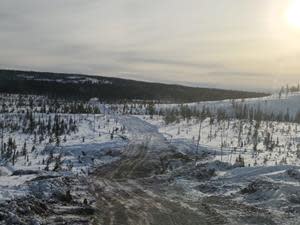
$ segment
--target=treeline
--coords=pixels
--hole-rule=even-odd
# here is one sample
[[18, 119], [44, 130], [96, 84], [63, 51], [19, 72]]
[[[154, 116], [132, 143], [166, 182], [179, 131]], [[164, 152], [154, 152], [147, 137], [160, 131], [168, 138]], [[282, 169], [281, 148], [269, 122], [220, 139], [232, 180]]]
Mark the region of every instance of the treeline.
[[29, 110], [35, 113], [44, 113], [48, 114], [50, 113], [73, 114], [99, 114], [100, 112], [99, 107], [93, 105], [83, 101], [70, 101], [62, 99], [50, 99], [45, 97], [39, 96], [14, 95], [13, 95], [0, 95], [0, 113], [25, 113]]
[[258, 107], [252, 107], [245, 104], [237, 103], [232, 102], [232, 108], [225, 109], [223, 108], [211, 109], [208, 107], [203, 106], [201, 110], [196, 107], [190, 107], [186, 105], [182, 105], [179, 107], [160, 110], [156, 114], [162, 115], [166, 124], [169, 124], [175, 122], [179, 122], [181, 119], [188, 120], [195, 118], [199, 120], [203, 120], [207, 118], [213, 118], [217, 120], [217, 121], [224, 120], [236, 119], [240, 120], [257, 121], [266, 121], [287, 122], [291, 122], [300, 123], [300, 108], [296, 115], [291, 115], [288, 108], [285, 113], [279, 112], [273, 112], [269, 113], [264, 111]]
[[204, 88], [197, 88], [178, 85], [171, 85], [156, 83], [150, 83], [131, 80], [93, 76], [87, 76], [72, 74], [63, 74], [36, 72], [32, 72], [8, 70], [0, 70], [0, 92], [4, 93], [44, 95], [54, 98], [64, 98], [80, 100], [88, 100], [96, 96], [100, 101], [113, 102], [124, 100], [158, 100], [162, 102], [177, 102], [181, 103], [218, 100], [260, 97], [265, 96], [268, 94], [249, 92]]

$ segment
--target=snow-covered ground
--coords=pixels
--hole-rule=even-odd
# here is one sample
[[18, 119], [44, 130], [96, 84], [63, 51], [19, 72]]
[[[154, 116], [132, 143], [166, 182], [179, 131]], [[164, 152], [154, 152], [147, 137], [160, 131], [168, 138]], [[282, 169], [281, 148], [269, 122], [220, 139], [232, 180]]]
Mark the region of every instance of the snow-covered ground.
[[[262, 121], [258, 130], [258, 143], [256, 152], [253, 149], [253, 143], [252, 141], [255, 122], [254, 124], [247, 121], [232, 120], [228, 121], [215, 122], [211, 126], [209, 119], [204, 120], [201, 125], [201, 131], [200, 128], [200, 122], [195, 119], [181, 121], [166, 125], [162, 117], [156, 116], [152, 119], [148, 116], [136, 116], [158, 127], [160, 132], [172, 143], [183, 142], [187, 142], [197, 146], [200, 129], [200, 146], [205, 147], [215, 152], [217, 160], [230, 163], [234, 163], [237, 157], [241, 155], [244, 159], [246, 166], [262, 166], [282, 164], [299, 165], [300, 160], [297, 156], [300, 142], [300, 125], [294, 123], [274, 122]], [[269, 132], [274, 143], [275, 141], [273, 149], [265, 149], [264, 140], [267, 136]]]
[[[40, 111], [43, 106], [30, 106], [30, 98], [19, 99], [15, 96], [2, 96], [2, 101], [8, 98], [6, 107], [0, 107], [3, 111], [0, 115], [0, 120], [4, 122], [3, 134], [0, 126], [0, 140], [8, 145], [10, 138], [15, 144], [16, 154], [14, 159], [1, 157], [0, 164], [0, 202], [6, 200], [25, 196], [34, 189], [35, 178], [42, 176], [80, 176], [87, 177], [95, 168], [118, 161], [125, 149], [129, 149], [129, 145], [145, 145], [145, 149], [152, 149], [151, 155], [147, 152], [138, 156], [132, 163], [144, 164], [155, 150], [158, 156], [165, 150], [175, 149], [183, 155], [196, 155], [194, 164], [195, 168], [213, 169], [215, 173], [209, 180], [192, 180], [184, 176], [178, 176], [174, 182], [174, 186], [178, 185], [186, 191], [191, 199], [212, 196], [229, 196], [235, 201], [273, 210], [289, 212], [298, 210], [300, 202], [299, 184], [300, 178], [300, 125], [294, 122], [260, 121], [255, 121], [250, 118], [246, 119], [229, 118], [221, 120], [206, 118], [200, 123], [199, 118], [179, 119], [174, 122], [166, 124], [163, 115], [147, 115], [147, 105], [133, 106], [115, 105], [99, 104], [100, 113], [62, 113], [65, 109], [61, 106], [57, 113], [51, 112], [44, 113]], [[299, 112], [300, 94], [295, 93], [284, 96], [273, 95], [264, 98], [240, 100], [197, 103], [188, 104], [189, 107], [194, 107], [201, 109], [205, 106], [216, 112], [220, 107], [229, 112], [234, 104], [242, 104], [260, 109], [266, 113], [289, 113], [294, 116]], [[181, 106], [174, 105], [156, 105], [156, 110]], [[181, 163], [171, 162], [171, 167], [176, 168]], [[17, 106], [16, 102], [29, 102], [23, 106]], [[137, 115], [127, 115], [130, 110]], [[53, 121], [58, 121], [57, 129]], [[30, 127], [39, 124], [30, 131]], [[140, 148], [131, 148], [138, 152]], [[40, 99], [41, 104], [46, 100]], [[42, 132], [40, 126], [44, 127]], [[33, 113], [28, 113], [30, 109]]]
[[[11, 137], [15, 142], [17, 151], [19, 155], [16, 159], [14, 165], [9, 161], [2, 159], [0, 170], [0, 201], [6, 199], [10, 196], [14, 196], [9, 192], [27, 194], [19, 190], [27, 181], [32, 179], [41, 173], [45, 173], [46, 162], [51, 151], [53, 154], [53, 158], [57, 157], [61, 154], [61, 172], [69, 172], [77, 174], [87, 174], [89, 169], [95, 166], [103, 164], [111, 161], [113, 157], [106, 153], [110, 151], [118, 151], [126, 145], [128, 142], [124, 137], [129, 133], [125, 130], [121, 131], [122, 125], [116, 121], [111, 116], [102, 114], [94, 115], [87, 115], [81, 114], [79, 115], [61, 115], [61, 119], [72, 117], [77, 121], [77, 131], [72, 133], [61, 136], [59, 146], [57, 146], [56, 141], [49, 143], [50, 137], [45, 137], [45, 140], [38, 142], [32, 133], [24, 133], [20, 131], [12, 132], [3, 132], [3, 140], [6, 144]], [[13, 175], [14, 172], [23, 170], [33, 174], [27, 175]], [[53, 159], [49, 165], [49, 171], [53, 170], [56, 162]], [[21, 156], [24, 146], [26, 142], [26, 156]], [[35, 118], [42, 118], [46, 115], [39, 114], [35, 114]], [[17, 120], [17, 116], [11, 115], [10, 120]], [[53, 118], [55, 115], [47, 115], [49, 117]], [[111, 135], [115, 129], [114, 136]]]

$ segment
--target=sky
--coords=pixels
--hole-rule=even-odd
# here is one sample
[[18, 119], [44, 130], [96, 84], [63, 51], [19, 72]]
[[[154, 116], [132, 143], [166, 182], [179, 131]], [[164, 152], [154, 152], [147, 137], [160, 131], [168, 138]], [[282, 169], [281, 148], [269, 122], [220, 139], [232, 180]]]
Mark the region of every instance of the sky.
[[288, 83], [298, 83], [300, 71], [300, 18], [288, 17], [291, 11], [300, 13], [300, 6], [296, 8], [295, 0], [143, 0], [25, 0], [0, 0], [0, 68], [91, 74], [167, 83], [172, 83], [195, 86], [245, 90], [269, 90]]

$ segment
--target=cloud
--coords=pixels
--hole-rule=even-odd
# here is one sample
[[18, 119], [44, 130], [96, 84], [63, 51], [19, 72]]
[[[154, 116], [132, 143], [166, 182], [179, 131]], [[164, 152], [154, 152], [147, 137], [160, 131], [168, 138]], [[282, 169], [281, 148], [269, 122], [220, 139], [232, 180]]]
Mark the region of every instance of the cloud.
[[125, 53], [127, 54], [121, 54], [123, 55], [121, 59], [120, 58], [121, 61], [133, 64], [138, 63], [142, 63], [152, 65], [154, 64], [159, 65], [171, 66], [186, 67], [191, 67], [197, 69], [211, 69], [215, 70], [219, 69], [223, 69], [226, 68], [222, 65], [216, 63], [210, 62], [200, 62], [186, 61], [178, 59], [171, 59], [155, 57], [149, 57], [141, 56], [129, 53]]
[[[0, 0], [0, 50], [1, 67], [38, 70], [45, 70], [57, 72], [74, 72], [133, 78], [154, 81], [165, 81], [175, 83], [196, 84], [244, 88], [253, 88], [268, 87], [270, 82], [278, 70], [278, 59], [283, 51], [286, 55], [295, 55], [292, 46], [287, 49], [286, 44], [279, 45], [277, 40], [283, 38], [269, 31], [270, 17], [266, 10], [277, 13], [277, 8], [283, 8], [283, 3], [270, 0], [246, 0], [242, 2], [234, 0], [155, 0], [151, 1], [129, 0], [53, 0], [49, 1], [43, 0]], [[296, 64], [289, 71], [290, 61], [286, 60], [284, 65], [287, 70], [286, 76], [288, 77], [299, 69]], [[297, 79], [293, 77], [291, 81]]]

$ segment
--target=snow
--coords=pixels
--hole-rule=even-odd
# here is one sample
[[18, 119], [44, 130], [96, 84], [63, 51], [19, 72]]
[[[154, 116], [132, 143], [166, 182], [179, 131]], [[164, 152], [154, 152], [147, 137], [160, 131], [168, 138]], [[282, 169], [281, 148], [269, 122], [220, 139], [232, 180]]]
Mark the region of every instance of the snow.
[[[281, 113], [285, 114], [288, 110], [291, 116], [295, 116], [299, 112], [300, 98], [300, 92], [294, 92], [286, 95], [279, 96], [278, 94], [273, 94], [269, 96], [265, 97], [257, 98], [242, 99], [230, 100], [215, 101], [199, 102], [184, 104], [192, 108], [199, 109], [201, 110], [204, 107], [208, 108], [213, 111], [217, 111], [217, 109], [224, 109], [228, 112], [232, 112], [232, 104], [238, 104], [242, 106], [246, 105], [251, 108], [257, 109], [261, 109], [264, 113], [272, 113], [277, 114]], [[164, 109], [177, 108], [181, 106], [178, 104], [156, 104], [157, 110]]]
[[[212, 133], [213, 137], [210, 138], [210, 130], [209, 119], [203, 120], [201, 131], [200, 146], [207, 149], [207, 151], [214, 152], [217, 160], [222, 160], [226, 162], [233, 163], [237, 156], [240, 155], [245, 158], [245, 164], [253, 166], [256, 160], [257, 165], [275, 165], [276, 161], [279, 165], [282, 159], [286, 158], [289, 164], [295, 165], [300, 163], [299, 158], [297, 158], [297, 151], [299, 142], [300, 132], [299, 125], [294, 123], [274, 122], [263, 121], [259, 129], [259, 135], [261, 140], [258, 146], [258, 152], [253, 151], [253, 145], [251, 141], [247, 143], [249, 129], [254, 127], [248, 122], [243, 121], [243, 131], [240, 139], [245, 143], [243, 147], [238, 147], [239, 134], [239, 120], [232, 120], [228, 123], [222, 122], [220, 124], [214, 123], [212, 127]], [[176, 145], [183, 143], [191, 150], [197, 145], [197, 143], [199, 132], [199, 122], [194, 119], [186, 121], [181, 120], [179, 123], [165, 124], [162, 117], [155, 117], [151, 120], [149, 116], [136, 116], [154, 125], [159, 127], [159, 132], [163, 134], [165, 138]], [[264, 151], [265, 148], [262, 142], [265, 137], [265, 131], [272, 132], [272, 137], [275, 142], [278, 138], [279, 145], [275, 147], [272, 151]], [[221, 141], [223, 138], [223, 147], [221, 151]]]
[[[233, 119], [211, 123], [208, 117], [201, 124], [199, 147], [198, 140], [200, 124], [196, 118], [185, 120], [181, 119], [177, 122], [165, 124], [162, 116], [156, 115], [152, 116], [146, 115], [145, 105], [133, 109], [133, 114], [139, 115], [128, 115], [122, 113], [124, 105], [117, 105], [101, 104], [95, 99], [90, 103], [100, 108], [101, 114], [69, 114], [57, 113], [60, 117], [68, 120], [71, 116], [77, 123], [77, 131], [66, 134], [66, 141], [63, 141], [63, 135], [59, 146], [54, 143], [48, 143], [49, 137], [40, 143], [34, 143], [34, 136], [19, 129], [13, 132], [4, 132], [3, 139], [6, 143], [11, 136], [16, 140], [17, 149], [21, 149], [25, 141], [28, 149], [28, 159], [22, 156], [18, 157], [14, 166], [11, 162], [0, 161], [0, 201], [25, 195], [30, 191], [36, 190], [34, 184], [43, 182], [33, 181], [40, 174], [32, 174], [16, 176], [11, 175], [17, 170], [38, 171], [42, 174], [65, 176], [79, 175], [86, 176], [95, 167], [114, 162], [128, 145], [146, 144], [150, 148], [159, 151], [172, 147], [182, 153], [187, 155], [208, 156], [204, 159], [199, 159], [195, 164], [196, 168], [203, 165], [206, 169], [215, 170], [215, 174], [211, 179], [204, 181], [189, 180], [184, 177], [176, 178], [174, 186], [178, 185], [184, 188], [191, 199], [210, 195], [231, 196], [238, 201], [275, 210], [283, 209], [287, 212], [300, 204], [300, 160], [299, 156], [300, 136], [300, 124], [288, 122], [262, 121], [258, 129], [258, 145], [255, 151], [252, 139], [255, 125], [255, 121]], [[279, 99], [278, 95], [255, 99], [235, 100], [237, 103], [259, 108], [265, 112], [285, 113], [288, 109], [292, 116], [299, 112], [300, 93], [292, 93]], [[230, 111], [232, 106], [232, 100], [223, 100], [225, 101], [192, 103], [187, 105], [198, 108], [207, 107], [213, 109], [222, 108]], [[55, 158], [62, 154], [62, 171], [53, 172], [54, 162], [50, 164], [49, 171], [45, 171], [45, 161], [49, 156], [52, 151]], [[18, 111], [0, 114], [0, 119], [18, 122], [20, 115], [25, 114]], [[271, 134], [272, 140], [275, 144], [271, 150], [264, 145], [264, 140], [269, 132]], [[37, 120], [41, 119], [54, 118], [55, 114], [45, 114], [36, 112], [33, 117]], [[157, 109], [180, 107], [177, 105], [156, 104]], [[239, 157], [243, 158], [246, 167], [238, 167], [235, 160]], [[45, 186], [37, 185], [45, 189], [50, 188], [52, 184], [45, 184]], [[7, 98], [13, 99], [18, 97], [12, 95]], [[33, 146], [37, 147], [34, 151], [30, 151]], [[23, 107], [24, 112], [29, 107]], [[16, 107], [10, 105], [10, 109]], [[72, 168], [67, 167], [72, 164]], [[55, 185], [59, 188], [59, 183]]]

